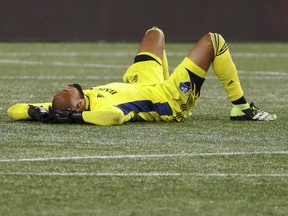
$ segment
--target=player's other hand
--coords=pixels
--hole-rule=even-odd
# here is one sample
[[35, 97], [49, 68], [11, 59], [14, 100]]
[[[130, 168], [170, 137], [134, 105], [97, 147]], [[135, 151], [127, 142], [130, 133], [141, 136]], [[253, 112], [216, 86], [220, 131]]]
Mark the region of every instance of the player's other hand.
[[51, 121], [54, 117], [50, 115], [50, 114], [49, 110], [46, 109], [40, 106], [37, 106], [29, 105], [28, 111], [28, 115], [34, 120], [46, 123]]
[[73, 109], [60, 110], [52, 109], [54, 108], [50, 107], [49, 108], [50, 115], [54, 117], [53, 122], [50, 123], [84, 123], [84, 121], [82, 117], [82, 111], [72, 110]]

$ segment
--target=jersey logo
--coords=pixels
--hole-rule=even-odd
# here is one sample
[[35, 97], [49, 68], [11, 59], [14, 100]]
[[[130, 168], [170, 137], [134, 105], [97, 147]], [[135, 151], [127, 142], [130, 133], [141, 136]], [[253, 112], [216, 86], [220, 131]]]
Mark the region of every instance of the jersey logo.
[[187, 81], [188, 82], [181, 82], [178, 87], [181, 92], [185, 94], [186, 94], [192, 89], [192, 85], [191, 82]]
[[107, 92], [113, 95], [117, 93], [117, 91], [110, 88], [106, 88], [102, 87], [104, 88], [99, 88], [99, 91], [102, 91]]
[[135, 75], [133, 78], [132, 83], [134, 83], [138, 82], [138, 75]]
[[126, 83], [137, 83], [138, 81], [138, 75], [137, 76], [136, 74], [130, 82], [126, 76], [125, 84]]
[[98, 93], [97, 96], [97, 98], [103, 98], [104, 96], [103, 95]]

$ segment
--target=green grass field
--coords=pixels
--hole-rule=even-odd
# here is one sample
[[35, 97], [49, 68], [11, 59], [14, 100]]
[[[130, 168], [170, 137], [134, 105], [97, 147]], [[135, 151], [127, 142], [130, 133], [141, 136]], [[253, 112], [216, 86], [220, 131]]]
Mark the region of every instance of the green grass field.
[[[276, 112], [278, 116], [277, 122], [230, 122], [229, 117], [230, 105], [223, 87], [210, 69], [193, 114], [187, 121], [179, 123], [129, 123], [121, 126], [103, 127], [92, 125], [53, 125], [34, 122], [12, 122], [6, 114], [6, 110], [12, 105], [18, 102], [49, 102], [56, 91], [66, 84], [78, 82], [85, 88], [116, 81], [120, 81], [125, 70], [132, 61], [137, 49], [137, 44], [77, 43], [0, 43], [0, 102], [0, 150], [0, 215], [118, 215], [166, 215], [222, 215], [288, 215], [288, 148], [287, 141], [288, 119], [287, 115], [288, 105], [288, 44], [257, 44], [235, 43], [230, 44], [230, 50], [239, 72], [246, 98], [264, 110]], [[191, 44], [166, 44], [171, 71], [175, 67], [191, 48]]]

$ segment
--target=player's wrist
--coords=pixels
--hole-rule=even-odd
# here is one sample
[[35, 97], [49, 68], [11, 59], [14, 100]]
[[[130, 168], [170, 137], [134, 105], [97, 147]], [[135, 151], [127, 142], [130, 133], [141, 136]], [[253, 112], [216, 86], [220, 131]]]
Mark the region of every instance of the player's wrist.
[[72, 123], [85, 123], [85, 122], [82, 116], [83, 111], [75, 111], [73, 112], [72, 112], [70, 116], [71, 122]]

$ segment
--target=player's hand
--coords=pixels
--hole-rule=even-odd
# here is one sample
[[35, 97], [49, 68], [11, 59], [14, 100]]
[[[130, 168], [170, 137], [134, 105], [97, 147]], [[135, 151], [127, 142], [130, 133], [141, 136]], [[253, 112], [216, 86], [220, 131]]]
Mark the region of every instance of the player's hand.
[[50, 116], [51, 115], [54, 117], [51, 123], [84, 123], [84, 121], [82, 117], [82, 111], [73, 110], [69, 109], [63, 110], [58, 110], [54, 109], [51, 107], [49, 107]]
[[51, 121], [54, 117], [50, 115], [50, 114], [49, 110], [46, 109], [40, 106], [37, 106], [29, 105], [28, 111], [28, 115], [34, 120], [43, 122], [45, 123]]

